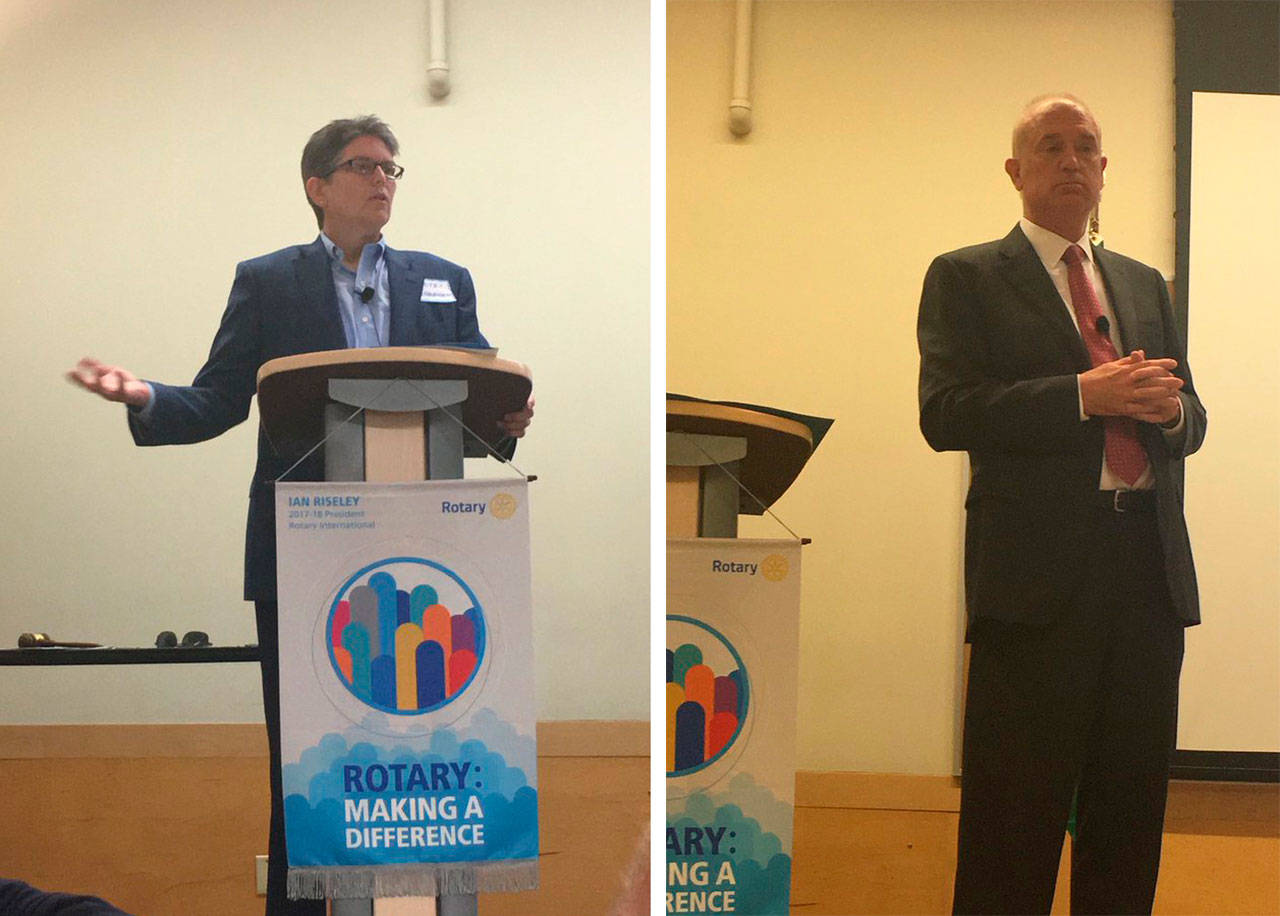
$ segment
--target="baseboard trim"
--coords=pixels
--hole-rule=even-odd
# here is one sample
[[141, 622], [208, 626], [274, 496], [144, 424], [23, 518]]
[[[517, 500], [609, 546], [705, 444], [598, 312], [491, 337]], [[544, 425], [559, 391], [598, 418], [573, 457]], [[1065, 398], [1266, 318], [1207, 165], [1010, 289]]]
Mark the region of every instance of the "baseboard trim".
[[[267, 751], [265, 732], [261, 723], [167, 724], [0, 725], [0, 759], [178, 757], [266, 757]], [[537, 733], [540, 757], [648, 757], [649, 722], [634, 720], [557, 720], [538, 723]]]
[[259, 723], [205, 723], [201, 724], [82, 724], [60, 725], [0, 725], [0, 759], [38, 758], [245, 757], [267, 756], [265, 728]]
[[[1165, 826], [1169, 833], [1268, 836], [1280, 835], [1280, 786], [1272, 782], [1212, 781], [1176, 778], [1170, 781]], [[811, 808], [958, 813], [960, 797], [959, 777], [829, 771], [800, 771], [796, 779], [796, 808]]]
[[960, 797], [959, 777], [904, 774], [831, 771], [799, 771], [796, 775], [796, 806], [801, 807], [958, 812]]
[[537, 726], [538, 751], [540, 757], [649, 757], [650, 722], [641, 720], [551, 720], [539, 722]]
[[1236, 782], [1280, 782], [1280, 752], [1179, 750], [1175, 751], [1171, 769], [1171, 777], [1179, 779]]

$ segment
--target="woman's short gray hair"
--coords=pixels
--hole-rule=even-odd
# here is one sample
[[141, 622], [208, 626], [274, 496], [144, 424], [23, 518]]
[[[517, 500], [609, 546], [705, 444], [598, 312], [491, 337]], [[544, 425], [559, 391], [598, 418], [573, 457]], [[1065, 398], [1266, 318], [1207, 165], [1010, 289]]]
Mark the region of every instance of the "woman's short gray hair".
[[[310, 177], [327, 177], [338, 166], [340, 153], [354, 140], [362, 136], [371, 136], [379, 140], [386, 146], [393, 156], [398, 154], [398, 143], [389, 126], [374, 115], [334, 120], [312, 134], [304, 148], [301, 160], [301, 171], [304, 187]], [[323, 229], [324, 214], [322, 210], [312, 203], [308, 194], [307, 199], [316, 216], [318, 224]]]

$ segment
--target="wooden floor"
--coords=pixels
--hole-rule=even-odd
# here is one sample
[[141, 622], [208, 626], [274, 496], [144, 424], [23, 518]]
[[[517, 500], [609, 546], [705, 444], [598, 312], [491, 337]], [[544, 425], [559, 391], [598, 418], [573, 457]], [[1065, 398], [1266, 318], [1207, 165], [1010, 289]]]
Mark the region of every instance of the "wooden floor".
[[[941, 914], [950, 912], [958, 815], [955, 811], [800, 805], [796, 809], [792, 911], [797, 916], [849, 916], [865, 914]], [[1280, 785], [1174, 782], [1171, 787], [1155, 913], [1211, 916], [1280, 915]], [[1065, 845], [1053, 913], [1069, 913], [1068, 886], [1070, 842]], [[945, 798], [936, 807], [954, 808]]]
[[[68, 744], [75, 734], [28, 740], [28, 731], [0, 737], [0, 784], [4, 785], [5, 815], [0, 821], [0, 873], [41, 887], [101, 895], [137, 916], [251, 916], [264, 910], [254, 886], [253, 857], [266, 851], [267, 762], [255, 743], [242, 753], [155, 756], [127, 752], [137, 743], [114, 744], [110, 731], [93, 739], [108, 751], [81, 757]], [[809, 773], [798, 777], [792, 909], [797, 916], [872, 914], [939, 914], [949, 912], [954, 863], [958, 792], [949, 778]], [[481, 916], [605, 916], [648, 811], [648, 758], [613, 749], [595, 733], [588, 740], [569, 743], [603, 753], [601, 757], [571, 751], [540, 757], [542, 886], [536, 893], [482, 895]], [[1280, 913], [1280, 785], [1175, 782], [1171, 787], [1156, 913], [1214, 916]], [[1053, 912], [1069, 912], [1064, 867]]]
[[[237, 916], [263, 913], [264, 899], [255, 893], [254, 857], [266, 851], [268, 798], [267, 763], [265, 753], [228, 756], [73, 756], [59, 741], [55, 756], [5, 756], [0, 752], [0, 785], [4, 786], [5, 816], [0, 818], [0, 876], [22, 879], [42, 889], [97, 894], [136, 916]], [[608, 913], [649, 812], [648, 758], [624, 753], [607, 756], [539, 756], [541, 888], [530, 893], [481, 895], [481, 916], [557, 916]], [[599, 748], [602, 742], [594, 737], [575, 743]], [[648, 725], [641, 723], [646, 747]]]

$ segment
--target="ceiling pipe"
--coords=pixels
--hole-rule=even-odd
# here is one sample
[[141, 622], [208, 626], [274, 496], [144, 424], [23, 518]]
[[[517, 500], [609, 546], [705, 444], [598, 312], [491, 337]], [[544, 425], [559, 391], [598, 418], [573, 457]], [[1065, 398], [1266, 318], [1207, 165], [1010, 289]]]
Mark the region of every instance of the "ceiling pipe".
[[737, 0], [735, 38], [733, 84], [733, 92], [729, 108], [729, 124], [731, 132], [736, 136], [742, 137], [748, 134], [752, 128], [751, 102], [749, 96], [750, 50], [752, 27], [752, 0]]
[[429, 0], [429, 61], [427, 72], [429, 94], [436, 100], [442, 99], [449, 95], [451, 87], [447, 54], [446, 29], [446, 9], [445, 0]]

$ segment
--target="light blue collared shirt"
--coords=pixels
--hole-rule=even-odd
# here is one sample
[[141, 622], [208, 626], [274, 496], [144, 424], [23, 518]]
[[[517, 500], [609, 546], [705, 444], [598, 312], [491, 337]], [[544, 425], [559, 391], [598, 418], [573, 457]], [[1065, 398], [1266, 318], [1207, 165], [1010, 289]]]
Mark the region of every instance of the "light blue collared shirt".
[[[356, 271], [352, 271], [343, 264], [344, 251], [322, 232], [319, 237], [330, 257], [331, 270], [348, 347], [380, 347], [389, 345], [389, 319], [390, 315], [389, 284], [386, 262], [384, 241], [366, 244], [362, 250]], [[361, 293], [372, 289], [372, 295], [367, 302], [362, 300]]]

